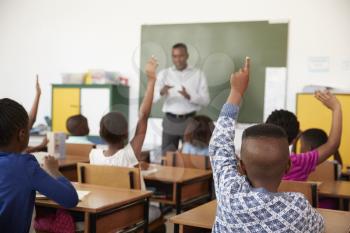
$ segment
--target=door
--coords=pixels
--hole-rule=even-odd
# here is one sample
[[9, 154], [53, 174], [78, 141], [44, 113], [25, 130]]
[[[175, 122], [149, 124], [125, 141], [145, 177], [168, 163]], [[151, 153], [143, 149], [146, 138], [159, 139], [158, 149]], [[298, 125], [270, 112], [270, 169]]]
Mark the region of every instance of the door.
[[90, 130], [90, 136], [99, 136], [100, 121], [103, 116], [110, 111], [110, 88], [81, 88], [81, 114], [87, 117]]

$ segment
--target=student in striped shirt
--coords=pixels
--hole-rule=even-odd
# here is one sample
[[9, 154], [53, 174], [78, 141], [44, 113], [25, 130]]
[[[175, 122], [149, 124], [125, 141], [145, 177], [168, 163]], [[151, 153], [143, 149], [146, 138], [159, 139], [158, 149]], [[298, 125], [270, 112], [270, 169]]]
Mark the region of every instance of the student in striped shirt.
[[[327, 160], [332, 155], [337, 151], [341, 141], [342, 123], [342, 112], [341, 105], [337, 98], [327, 90], [323, 91], [317, 91], [314, 96], [323, 104], [332, 111], [332, 124], [328, 140], [326, 142], [315, 149], [303, 153], [290, 155], [291, 163], [291, 167], [288, 173], [282, 179], [287, 180], [305, 181], [311, 172], [315, 170], [316, 166]], [[286, 132], [288, 136], [288, 141], [291, 146], [294, 143], [300, 130], [299, 127], [299, 123], [296, 116], [291, 112], [284, 110], [274, 110], [267, 119], [266, 123], [274, 124], [283, 128]]]
[[215, 222], [212, 233], [240, 233], [245, 232], [262, 233], [285, 232], [302, 233], [309, 232], [315, 233], [324, 232], [324, 222], [322, 216], [313, 208], [301, 193], [278, 193], [277, 190], [284, 174], [289, 169], [289, 152], [287, 136], [282, 128], [271, 124], [260, 124], [248, 128], [243, 132], [240, 161], [235, 155], [234, 139], [235, 135], [235, 125], [239, 111], [239, 104], [248, 86], [249, 74], [249, 60], [247, 59], [244, 69], [231, 76], [231, 91], [226, 103], [222, 108], [218, 121], [209, 145], [209, 154], [212, 166], [216, 195], [218, 203]]

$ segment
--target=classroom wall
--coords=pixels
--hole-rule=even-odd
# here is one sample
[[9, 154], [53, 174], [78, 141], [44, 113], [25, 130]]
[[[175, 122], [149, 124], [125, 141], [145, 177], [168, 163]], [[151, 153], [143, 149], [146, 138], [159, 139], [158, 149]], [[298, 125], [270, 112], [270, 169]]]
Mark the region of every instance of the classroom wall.
[[[0, 97], [8, 97], [15, 98], [29, 108], [34, 95], [34, 79], [37, 72], [40, 76], [43, 89], [42, 101], [40, 106], [38, 122], [43, 122], [43, 116], [49, 114], [51, 101], [50, 84], [61, 82], [60, 76], [61, 72], [81, 72], [94, 68], [120, 71], [130, 78], [131, 90], [131, 123], [136, 122], [138, 88], [140, 29], [142, 24], [156, 24], [266, 20], [290, 20], [289, 35], [287, 108], [294, 111], [295, 107], [295, 94], [308, 84], [320, 84], [350, 89], [350, 0], [310, 0], [306, 1], [296, 0], [252, 0], [240, 1], [236, 0], [194, 1], [183, 0], [171, 1], [160, 0], [144, 1], [131, 0], [127, 1], [103, 0], [55, 0], [51, 1], [43, 0], [0, 0]], [[308, 57], [329, 57], [329, 72], [321, 73], [311, 73], [308, 69]]]

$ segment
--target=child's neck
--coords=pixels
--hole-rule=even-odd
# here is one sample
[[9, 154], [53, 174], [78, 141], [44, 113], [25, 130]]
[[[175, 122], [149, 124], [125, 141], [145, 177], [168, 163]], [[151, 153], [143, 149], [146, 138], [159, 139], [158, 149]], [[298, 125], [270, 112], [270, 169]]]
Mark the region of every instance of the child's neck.
[[19, 146], [15, 145], [11, 145], [4, 147], [0, 147], [0, 152], [9, 153], [22, 153], [23, 149], [22, 150]]
[[124, 144], [122, 143], [118, 143], [114, 144], [109, 144], [108, 147], [108, 149], [103, 153], [107, 156], [111, 156], [118, 152], [120, 149], [124, 148]]
[[255, 188], [263, 188], [270, 192], [278, 192], [278, 189], [280, 182], [269, 182], [257, 180], [255, 181], [251, 181], [251, 185]]

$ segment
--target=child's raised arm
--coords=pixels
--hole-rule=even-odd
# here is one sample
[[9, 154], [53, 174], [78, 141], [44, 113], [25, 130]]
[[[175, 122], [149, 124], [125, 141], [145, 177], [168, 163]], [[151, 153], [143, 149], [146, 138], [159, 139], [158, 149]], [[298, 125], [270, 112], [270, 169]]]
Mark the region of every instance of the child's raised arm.
[[227, 100], [227, 103], [238, 105], [239, 105], [244, 94], [248, 86], [249, 80], [250, 59], [247, 57], [245, 61], [244, 67], [237, 72], [231, 75], [230, 81], [231, 87], [230, 95], [229, 96]]
[[231, 90], [226, 104], [223, 106], [209, 145], [209, 154], [212, 166], [217, 196], [219, 200], [224, 190], [235, 183], [233, 180], [237, 181], [243, 177], [238, 172], [238, 162], [235, 153], [234, 141], [235, 133], [235, 125], [238, 115], [240, 102], [248, 86], [249, 78], [249, 60], [247, 57], [244, 67], [237, 72], [231, 75]]
[[153, 57], [148, 61], [146, 65], [146, 69], [145, 69], [147, 76], [148, 79], [146, 91], [141, 106], [140, 106], [138, 123], [137, 123], [135, 135], [131, 141], [130, 143], [138, 160], [140, 160], [140, 156], [147, 129], [147, 124], [148, 118], [150, 114], [152, 106], [154, 92], [154, 88], [156, 80], [156, 71], [158, 64], [157, 60]]
[[36, 75], [36, 93], [34, 101], [31, 109], [29, 115], [29, 128], [30, 130], [33, 126], [36, 120], [38, 108], [41, 94], [41, 90], [38, 78], [38, 75]]
[[332, 123], [330, 133], [328, 139], [326, 143], [317, 148], [319, 154], [318, 161], [318, 165], [326, 160], [332, 155], [336, 153], [340, 144], [342, 131], [342, 112], [341, 105], [337, 98], [333, 95], [327, 90], [325, 91], [317, 91], [314, 96], [328, 108], [332, 111]]

